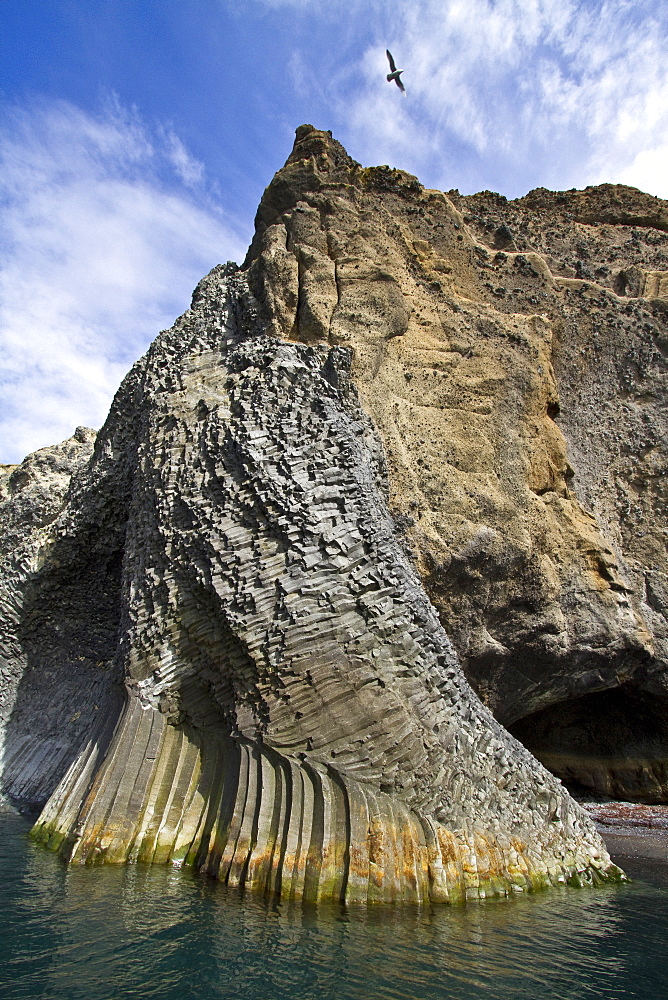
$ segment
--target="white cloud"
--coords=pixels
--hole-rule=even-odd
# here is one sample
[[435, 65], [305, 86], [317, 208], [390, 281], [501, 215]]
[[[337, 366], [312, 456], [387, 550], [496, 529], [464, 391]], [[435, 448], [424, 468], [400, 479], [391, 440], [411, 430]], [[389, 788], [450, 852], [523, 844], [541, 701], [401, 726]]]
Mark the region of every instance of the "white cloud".
[[629, 184], [650, 193], [657, 193], [660, 197], [668, 198], [668, 141], [659, 142], [652, 148], [646, 149], [639, 153], [628, 166], [620, 171], [617, 178], [619, 182]]
[[[388, 0], [374, 22], [375, 41], [362, 57], [363, 88], [349, 91], [341, 102], [341, 117], [349, 123], [348, 141], [365, 162], [373, 162], [381, 152], [387, 162], [407, 168], [432, 184], [446, 187], [504, 180], [519, 195], [528, 183], [565, 188], [603, 181], [624, 181], [668, 197], [668, 170], [658, 171], [668, 127], [668, 8], [641, 0], [425, 0], [401, 6]], [[405, 70], [406, 102], [385, 81], [385, 44]], [[351, 4], [358, 14], [365, 6]]]
[[[509, 196], [521, 195], [535, 185], [564, 188], [608, 181], [634, 184], [668, 197], [668, 171], [658, 169], [668, 128], [668, 5], [652, 0], [382, 0], [250, 0], [241, 9], [233, 0], [218, 0], [229, 11], [257, 19], [258, 25], [289, 18], [295, 41], [289, 65], [296, 107], [304, 107], [315, 124], [333, 129], [355, 158], [367, 164], [385, 162], [411, 171], [430, 186], [471, 191], [489, 186]], [[405, 69], [406, 100], [387, 80], [386, 46]]]
[[192, 157], [178, 136], [172, 130], [166, 130], [164, 134], [168, 157], [185, 186], [192, 187], [201, 184], [204, 179], [204, 164]]
[[[470, 191], [489, 186], [514, 197], [537, 185], [561, 188], [618, 180], [668, 198], [668, 7], [648, 0], [413, 0], [250, 0], [243, 10], [231, 0], [218, 0], [240, 18], [253, 17], [259, 31], [272, 31], [272, 19], [295, 19], [294, 41], [279, 53], [294, 101], [278, 114], [267, 94], [272, 125], [292, 115], [333, 131], [359, 161], [405, 167], [430, 186]], [[187, 306], [192, 286], [215, 262], [244, 255], [246, 240], [221, 213], [202, 165], [168, 123], [150, 129], [137, 115], [112, 101], [97, 115], [87, 114], [70, 104], [52, 101], [15, 108], [0, 123], [1, 272], [0, 277], [0, 461], [21, 458], [25, 452], [69, 435], [77, 422], [99, 426], [121, 377], [158, 331]], [[386, 45], [405, 69], [406, 99], [387, 80]], [[240, 156], [234, 170], [252, 175]]]
[[190, 293], [199, 278], [218, 262], [243, 257], [246, 245], [205, 193], [203, 169], [172, 131], [159, 128], [152, 133], [136, 116], [112, 102], [96, 117], [62, 101], [15, 108], [5, 115], [0, 131], [0, 197], [3, 207], [0, 289], [0, 461], [19, 461], [27, 452], [70, 436], [77, 424], [99, 427], [123, 375], [161, 328], [167, 327], [188, 306]]

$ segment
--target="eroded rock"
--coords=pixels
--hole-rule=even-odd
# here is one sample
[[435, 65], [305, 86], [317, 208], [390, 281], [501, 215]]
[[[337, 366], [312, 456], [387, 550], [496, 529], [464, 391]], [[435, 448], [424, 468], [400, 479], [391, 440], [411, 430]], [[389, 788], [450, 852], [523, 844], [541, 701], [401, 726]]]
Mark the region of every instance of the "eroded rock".
[[[557, 194], [540, 189], [513, 203], [487, 192], [469, 197], [426, 190], [410, 175], [387, 168], [360, 169], [324, 132], [304, 132], [286, 165], [265, 192], [259, 216], [287, 228], [289, 243], [303, 259], [308, 240], [326, 246], [339, 274], [347, 276], [332, 312], [328, 341], [353, 348], [353, 378], [386, 448], [392, 511], [429, 594], [477, 692], [506, 726], [551, 706], [555, 721], [551, 760], [559, 753], [559, 705], [571, 716], [577, 698], [622, 686], [641, 702], [668, 710], [666, 682], [666, 377], [668, 241], [666, 203], [628, 187], [610, 185]], [[665, 773], [668, 751], [665, 735], [649, 722], [641, 739], [652, 746], [659, 773]], [[625, 788], [625, 795], [667, 798], [668, 786], [650, 779], [644, 789], [640, 772]], [[402, 295], [383, 302], [367, 279], [372, 270]], [[300, 227], [304, 204], [321, 215], [321, 231]], [[583, 759], [579, 779], [595, 788], [607, 780], [598, 767], [589, 776]], [[588, 757], [605, 769], [605, 755], [589, 749]], [[536, 752], [528, 722], [522, 735]], [[262, 265], [254, 242], [248, 258]], [[620, 742], [613, 757], [624, 757], [626, 744]]]
[[[478, 232], [467, 200], [426, 190], [412, 176], [385, 168], [361, 169], [328, 134], [303, 125], [287, 164], [264, 193], [255, 238], [242, 268], [216, 267], [194, 292], [192, 308], [153, 344], [125, 381], [86, 465], [75, 475], [44, 535], [30, 534], [35, 556], [28, 572], [11, 578], [22, 624], [48, 603], [75, 580], [82, 610], [104, 652], [106, 710], [69, 743], [70, 767], [43, 809], [35, 834], [70, 858], [187, 862], [227, 881], [294, 898], [387, 901], [453, 900], [618, 875], [588, 817], [555, 779], [499, 723], [523, 725], [526, 743], [554, 760], [559, 729], [538, 712], [578, 712], [577, 700], [614, 688], [638, 698], [662, 698], [665, 552], [659, 552], [662, 453], [663, 300], [629, 300], [610, 288], [556, 274], [543, 245], [530, 244], [521, 205]], [[619, 372], [633, 380], [641, 362], [647, 418], [641, 423], [624, 396], [631, 430], [642, 427], [653, 478], [637, 503], [649, 538], [632, 552], [616, 498], [593, 504], [604, 473], [631, 487], [637, 472], [613, 413], [620, 408]], [[623, 356], [613, 336], [605, 364], [593, 348], [596, 309], [605, 300], [615, 338], [636, 338]], [[597, 396], [609, 450], [602, 461], [586, 448]], [[16, 619], [6, 627], [13, 670], [21, 674], [26, 641]], [[53, 646], [53, 683], [71, 664], [58, 644]], [[81, 635], [64, 617], [63, 638], [74, 649]], [[32, 709], [28, 688], [7, 723]], [[660, 758], [663, 735], [654, 733], [653, 754]], [[485, 703], [468, 686], [460, 662]], [[124, 690], [120, 716], [113, 700]]]

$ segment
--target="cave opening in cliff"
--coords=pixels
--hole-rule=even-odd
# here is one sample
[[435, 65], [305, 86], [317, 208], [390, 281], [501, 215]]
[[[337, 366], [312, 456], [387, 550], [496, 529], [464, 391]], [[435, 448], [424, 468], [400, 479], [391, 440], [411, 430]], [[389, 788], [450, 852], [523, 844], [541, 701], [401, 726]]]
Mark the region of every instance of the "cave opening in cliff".
[[617, 688], [593, 693], [558, 703], [518, 720], [509, 727], [510, 732], [575, 794], [585, 793], [622, 800], [650, 803], [668, 802], [668, 697], [628, 683]]

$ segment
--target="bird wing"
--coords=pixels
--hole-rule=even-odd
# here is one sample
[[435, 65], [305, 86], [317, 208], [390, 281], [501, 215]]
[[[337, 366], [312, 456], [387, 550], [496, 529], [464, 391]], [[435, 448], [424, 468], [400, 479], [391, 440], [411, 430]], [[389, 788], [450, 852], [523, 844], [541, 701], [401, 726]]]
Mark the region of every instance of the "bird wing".
[[386, 54], [389, 61], [391, 72], [395, 72], [396, 68], [394, 60], [392, 55], [389, 50], [386, 49]]
[[405, 87], [399, 76], [395, 77], [395, 81], [401, 92], [405, 94]]

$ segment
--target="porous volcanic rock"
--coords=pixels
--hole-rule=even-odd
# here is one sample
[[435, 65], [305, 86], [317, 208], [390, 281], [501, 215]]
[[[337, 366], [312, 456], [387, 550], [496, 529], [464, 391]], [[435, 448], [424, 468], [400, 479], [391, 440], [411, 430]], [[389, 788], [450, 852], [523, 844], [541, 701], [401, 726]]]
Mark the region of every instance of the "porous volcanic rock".
[[[5, 547], [5, 586], [13, 612], [1, 633], [12, 695], [6, 726], [6, 793], [36, 804], [52, 791], [34, 830], [69, 858], [190, 862], [218, 878], [294, 898], [364, 901], [452, 900], [618, 874], [590, 820], [557, 780], [499, 723], [512, 724], [557, 771], [584, 783], [626, 782], [619, 744], [604, 753], [597, 741], [606, 723], [583, 730], [585, 699], [616, 698], [641, 762], [631, 777], [640, 797], [665, 796], [662, 725], [632, 727], [637, 704], [666, 697], [662, 597], [661, 473], [665, 328], [659, 253], [607, 288], [588, 279], [557, 276], [544, 246], [529, 245], [529, 219], [553, 212], [563, 229], [590, 226], [592, 241], [605, 241], [590, 213], [605, 210], [607, 227], [652, 226], [664, 218], [662, 202], [635, 211], [636, 191], [622, 199], [623, 221], [609, 221], [615, 198], [598, 190], [560, 213], [558, 195], [527, 196], [526, 205], [424, 190], [414, 177], [386, 167], [363, 169], [326, 133], [302, 125], [292, 155], [264, 193], [246, 262], [215, 268], [196, 288], [190, 310], [156, 341], [122, 384], [90, 457], [73, 449], [40, 525], [26, 525]], [[77, 697], [60, 763], [46, 779], [39, 763], [47, 734], [29, 725], [41, 673], [49, 676], [42, 698], [67, 680]], [[647, 484], [634, 502], [646, 533], [631, 554], [617, 494], [598, 498], [601, 476], [636, 491], [639, 468], [629, 451], [639, 433], [655, 449], [641, 454]], [[11, 532], [22, 516], [15, 469], [4, 476], [13, 489], [0, 510]], [[642, 415], [629, 396], [643, 378]], [[567, 746], [559, 719], [575, 718]], [[604, 459], [595, 451], [607, 433]]]

